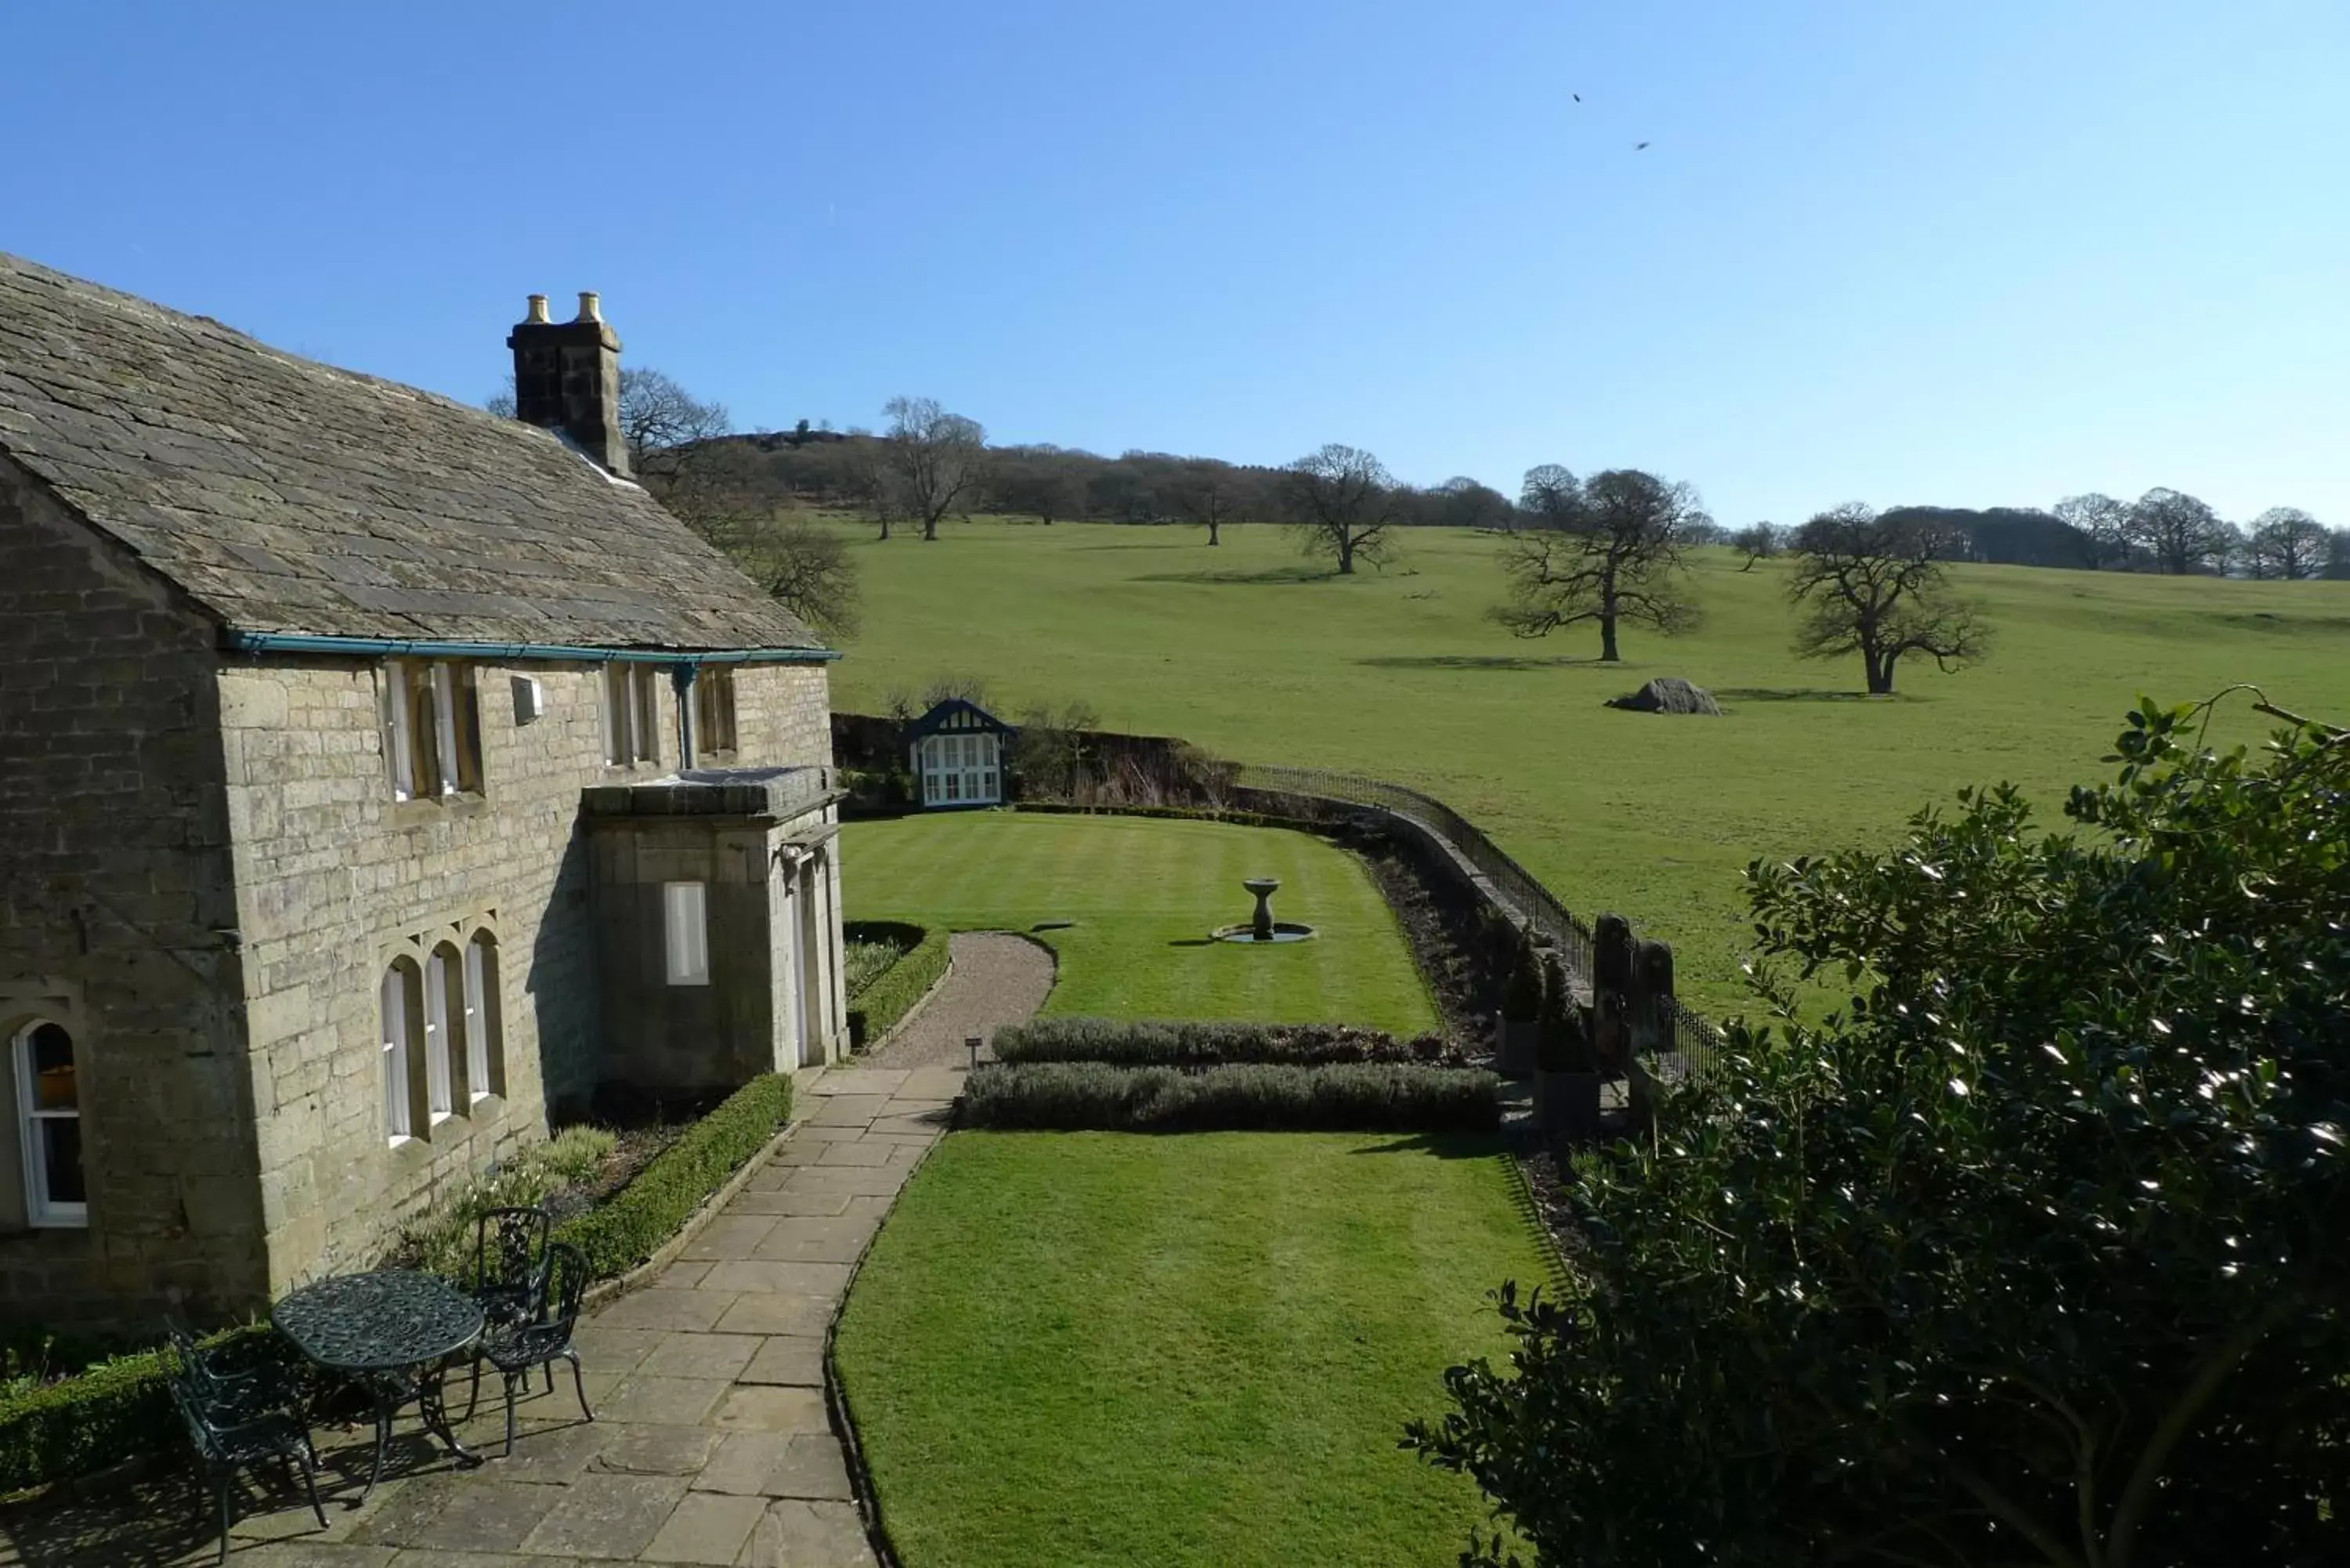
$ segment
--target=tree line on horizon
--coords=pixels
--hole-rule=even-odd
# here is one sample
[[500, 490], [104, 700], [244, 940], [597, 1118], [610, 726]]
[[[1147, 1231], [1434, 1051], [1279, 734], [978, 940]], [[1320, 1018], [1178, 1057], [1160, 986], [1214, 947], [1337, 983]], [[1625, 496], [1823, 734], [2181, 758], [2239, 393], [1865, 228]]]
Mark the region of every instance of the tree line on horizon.
[[[883, 430], [812, 428], [726, 436], [738, 462], [785, 495], [868, 515], [884, 529], [911, 521], [930, 538], [944, 516], [1002, 515], [1059, 522], [1201, 525], [1212, 545], [1232, 523], [1296, 523], [1299, 464], [1321, 462], [1320, 452], [1283, 466], [1237, 464], [1219, 459], [1132, 449], [1115, 457], [1045, 443], [988, 445], [983, 426], [923, 398], [891, 400]], [[2047, 508], [1902, 505], [1886, 514], [1932, 527], [1952, 560], [2075, 569], [2238, 576], [2263, 579], [2350, 578], [2350, 528], [2329, 529], [2302, 508], [2273, 507], [2245, 523], [2230, 522], [2196, 496], [2158, 487], [2130, 502], [2094, 492], [2064, 497]], [[1376, 485], [1383, 528], [1435, 526], [1505, 531], [1542, 525], [1543, 509], [1465, 474], [1430, 487], [1401, 483], [1367, 452], [1362, 475]], [[1708, 518], [1691, 524], [1686, 543], [1737, 545], [1753, 559], [1776, 555], [1795, 529], [1765, 522], [1733, 529]], [[953, 484], [903, 473], [910, 455], [947, 453]]]
[[[1628, 621], [1669, 636], [1697, 624], [1686, 552], [1700, 545], [1729, 545], [1745, 556], [1744, 570], [1781, 555], [1794, 558], [1786, 587], [1799, 611], [1798, 652], [1860, 654], [1869, 692], [1891, 692], [1898, 661], [1915, 654], [1950, 670], [1981, 657], [1988, 637], [1976, 607], [1950, 593], [1944, 566], [1959, 561], [2271, 579], [2350, 578], [2350, 528], [2328, 529], [2300, 508], [2273, 507], [2243, 525], [2229, 522], [2198, 497], [2159, 487], [2129, 503], [2095, 493], [2068, 496], [2048, 509], [1836, 506], [1794, 528], [1765, 522], [1728, 529], [1706, 512], [1692, 487], [1634, 469], [1606, 470], [1581, 480], [1557, 463], [1529, 469], [1514, 499], [1467, 475], [1428, 488], [1399, 483], [1371, 452], [1332, 442], [1280, 468], [1136, 451], [1114, 458], [1045, 444], [989, 446], [983, 425], [925, 397], [891, 398], [882, 431], [812, 429], [736, 434], [724, 406], [699, 399], [658, 369], [623, 368], [619, 414], [637, 478], [675, 514], [819, 630], [840, 636], [855, 629], [858, 597], [855, 567], [836, 532], [812, 524], [804, 507], [847, 509], [868, 518], [886, 541], [899, 528], [935, 541], [945, 520], [983, 515], [1204, 528], [1210, 546], [1238, 523], [1284, 524], [1341, 576], [1392, 560], [1405, 530], [1432, 525], [1494, 535], [1510, 595], [1493, 618], [1523, 637], [1590, 621], [1599, 629], [1602, 661], [1617, 660], [1620, 628]], [[512, 412], [510, 390], [487, 400], [493, 410]]]

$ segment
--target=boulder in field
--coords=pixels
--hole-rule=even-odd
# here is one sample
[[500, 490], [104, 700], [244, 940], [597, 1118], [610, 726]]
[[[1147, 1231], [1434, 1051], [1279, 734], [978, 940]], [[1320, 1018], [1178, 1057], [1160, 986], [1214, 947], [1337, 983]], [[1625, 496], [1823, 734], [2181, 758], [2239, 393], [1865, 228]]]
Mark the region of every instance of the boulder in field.
[[1679, 677], [1648, 680], [1638, 691], [1608, 700], [1606, 705], [1632, 711], [1721, 716], [1723, 711], [1711, 692]]

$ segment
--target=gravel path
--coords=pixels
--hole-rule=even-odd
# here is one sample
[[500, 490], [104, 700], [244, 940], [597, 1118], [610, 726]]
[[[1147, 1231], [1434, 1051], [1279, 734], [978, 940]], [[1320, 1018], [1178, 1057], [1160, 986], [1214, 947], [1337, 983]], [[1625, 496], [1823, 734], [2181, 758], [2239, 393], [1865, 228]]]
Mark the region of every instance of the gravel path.
[[1055, 979], [1055, 957], [1047, 948], [1026, 938], [1004, 932], [964, 932], [951, 937], [952, 971], [910, 1025], [880, 1050], [855, 1064], [888, 1070], [967, 1065], [969, 1058], [963, 1041], [972, 1034], [988, 1039], [998, 1026], [1030, 1019], [1043, 1004]]

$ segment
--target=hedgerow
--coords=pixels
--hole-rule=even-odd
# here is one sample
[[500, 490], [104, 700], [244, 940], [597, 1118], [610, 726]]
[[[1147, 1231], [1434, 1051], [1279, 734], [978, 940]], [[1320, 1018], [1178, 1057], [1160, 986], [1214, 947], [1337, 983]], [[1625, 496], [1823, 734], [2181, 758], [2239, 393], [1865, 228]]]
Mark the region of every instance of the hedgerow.
[[1003, 1063], [1098, 1062], [1119, 1065], [1194, 1066], [1243, 1064], [1312, 1065], [1340, 1064], [1438, 1062], [1448, 1053], [1441, 1036], [1427, 1035], [1408, 1043], [1377, 1030], [1329, 1023], [1288, 1024], [1227, 1021], [1128, 1021], [1070, 1015], [1035, 1019], [997, 1029], [991, 1043], [993, 1055]]
[[1165, 1066], [1116, 1066], [1096, 1061], [983, 1064], [966, 1080], [962, 1124], [980, 1127], [1071, 1130], [1191, 1131], [1216, 1130], [1490, 1131], [1500, 1125], [1499, 1079], [1487, 1072], [1399, 1064], [1357, 1064], [1317, 1066], [1253, 1064], [1211, 1066], [1189, 1072]]
[[[0, 1397], [0, 1493], [17, 1491], [180, 1445], [187, 1441], [166, 1385], [167, 1369], [161, 1352], [151, 1349], [110, 1358], [74, 1376]], [[270, 1353], [274, 1335], [265, 1323], [232, 1327], [204, 1342], [206, 1348], [232, 1363]]]

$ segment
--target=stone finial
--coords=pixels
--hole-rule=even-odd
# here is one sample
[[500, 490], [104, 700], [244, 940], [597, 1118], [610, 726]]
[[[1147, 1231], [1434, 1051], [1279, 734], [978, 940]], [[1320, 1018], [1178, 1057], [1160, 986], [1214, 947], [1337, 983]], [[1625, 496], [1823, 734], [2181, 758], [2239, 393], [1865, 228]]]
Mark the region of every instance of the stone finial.
[[1631, 989], [1635, 939], [1629, 922], [1618, 914], [1603, 913], [1595, 923], [1593, 967], [1595, 989], [1622, 993]]
[[525, 318], [526, 323], [544, 324], [550, 322], [548, 311], [548, 296], [543, 294], [530, 294], [527, 299], [527, 313]]
[[576, 321], [601, 323], [599, 293], [593, 291], [580, 291], [578, 295], [579, 307]]

